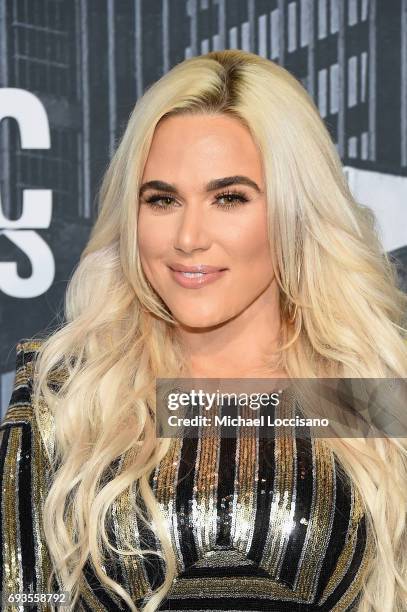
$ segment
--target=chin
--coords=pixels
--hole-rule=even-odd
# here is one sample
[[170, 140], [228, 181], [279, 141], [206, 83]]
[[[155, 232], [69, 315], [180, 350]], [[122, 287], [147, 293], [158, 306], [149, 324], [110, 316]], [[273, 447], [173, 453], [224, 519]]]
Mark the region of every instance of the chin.
[[203, 329], [213, 327], [219, 325], [223, 323], [229, 319], [229, 317], [222, 318], [217, 314], [207, 314], [191, 313], [191, 316], [185, 316], [185, 312], [183, 313], [173, 313], [178, 322], [183, 326], [191, 328]]

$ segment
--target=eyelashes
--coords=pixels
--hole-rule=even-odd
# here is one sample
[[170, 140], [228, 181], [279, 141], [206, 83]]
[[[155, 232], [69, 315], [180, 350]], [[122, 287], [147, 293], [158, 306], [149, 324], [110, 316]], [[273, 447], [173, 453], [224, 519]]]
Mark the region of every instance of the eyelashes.
[[[222, 209], [230, 209], [246, 204], [249, 200], [244, 193], [237, 191], [225, 191], [217, 195], [215, 199], [215, 206]], [[153, 194], [144, 200], [151, 208], [160, 210], [167, 210], [171, 208], [175, 205], [175, 198], [169, 194]], [[220, 200], [226, 200], [226, 203], [222, 204]], [[167, 200], [167, 205], [162, 203]]]

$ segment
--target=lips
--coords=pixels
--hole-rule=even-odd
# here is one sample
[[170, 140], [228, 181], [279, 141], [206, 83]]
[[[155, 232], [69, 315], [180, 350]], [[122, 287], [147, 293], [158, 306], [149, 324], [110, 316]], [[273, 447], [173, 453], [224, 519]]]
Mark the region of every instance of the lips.
[[216, 266], [201, 264], [194, 265], [190, 266], [186, 266], [182, 264], [172, 264], [168, 266], [173, 270], [181, 272], [202, 273], [207, 274], [225, 270], [226, 268]]
[[208, 265], [201, 264], [193, 266], [186, 266], [179, 264], [172, 264], [174, 265], [168, 266], [173, 279], [181, 286], [188, 289], [195, 289], [200, 288], [217, 280], [223, 276], [227, 269]]

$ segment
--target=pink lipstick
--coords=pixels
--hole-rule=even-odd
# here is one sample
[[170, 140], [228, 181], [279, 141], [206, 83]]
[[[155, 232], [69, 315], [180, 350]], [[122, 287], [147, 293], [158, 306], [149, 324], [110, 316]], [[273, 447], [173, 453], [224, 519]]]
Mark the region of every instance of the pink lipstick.
[[200, 264], [188, 266], [174, 263], [174, 264], [169, 265], [170, 272], [174, 280], [180, 285], [185, 288], [199, 288], [216, 281], [223, 276], [227, 269], [223, 267]]

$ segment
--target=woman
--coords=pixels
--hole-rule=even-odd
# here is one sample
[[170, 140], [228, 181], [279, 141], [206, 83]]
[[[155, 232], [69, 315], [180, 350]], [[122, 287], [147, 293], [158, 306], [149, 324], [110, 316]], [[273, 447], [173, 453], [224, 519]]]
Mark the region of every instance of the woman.
[[[372, 212], [351, 197], [336, 150], [310, 97], [293, 76], [271, 61], [235, 49], [185, 60], [154, 84], [136, 104], [125, 133], [103, 180], [97, 221], [67, 290], [66, 323], [48, 339], [21, 342], [18, 347], [16, 385], [3, 427], [3, 591], [70, 591], [74, 610], [359, 610], [402, 611], [407, 599], [406, 440], [397, 438], [335, 438], [302, 440], [279, 432], [270, 440], [241, 436], [204, 440], [155, 437], [155, 383], [157, 378], [224, 378], [407, 377], [406, 298], [396, 287], [395, 273], [376, 236]], [[14, 492], [16, 474], [20, 489], [31, 491], [31, 500]]]

